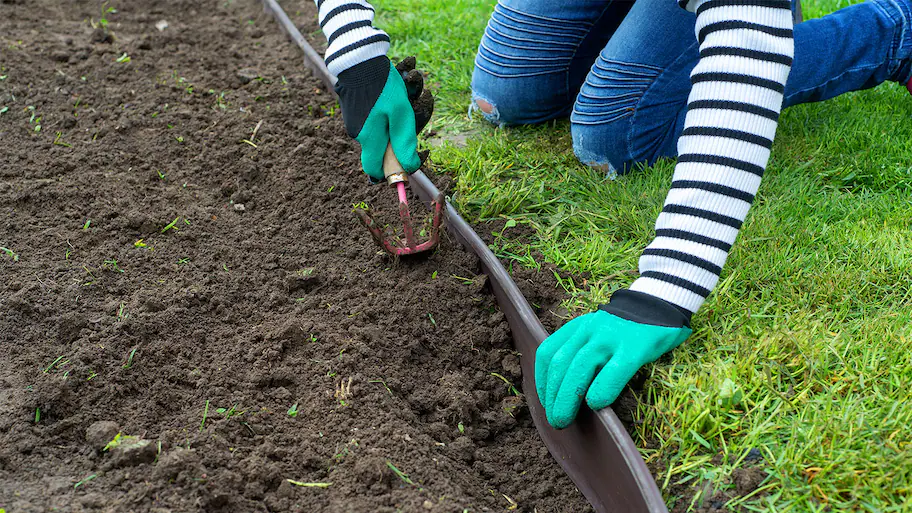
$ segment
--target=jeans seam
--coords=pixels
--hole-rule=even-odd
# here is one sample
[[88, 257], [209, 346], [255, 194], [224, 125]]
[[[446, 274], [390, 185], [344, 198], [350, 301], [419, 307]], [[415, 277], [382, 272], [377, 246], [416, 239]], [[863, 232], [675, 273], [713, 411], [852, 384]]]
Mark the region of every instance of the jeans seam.
[[[590, 24], [588, 33], [581, 39], [571, 55], [570, 63], [572, 63], [578, 52], [583, 41], [590, 35], [593, 28], [596, 27], [613, 2], [611, 1], [605, 3], [602, 11], [596, 19]], [[569, 81], [570, 77], [570, 68], [569, 66], [565, 72], [565, 87], [566, 95], [565, 99], [567, 103], [575, 104], [575, 98], [571, 98], [571, 90]], [[572, 106], [571, 113], [575, 109], [575, 105]]]
[[[632, 139], [634, 134], [634, 127], [637, 121], [637, 117], [640, 111], [640, 107], [644, 99], [653, 89], [661, 76], [687, 55], [690, 50], [695, 47], [699, 47], [699, 43], [695, 40], [692, 44], [682, 51], [680, 55], [660, 72], [646, 88], [643, 93], [635, 104], [629, 130], [626, 138], [627, 154], [632, 161], [634, 159], [633, 150], [633, 143]], [[685, 101], [685, 108], [689, 102]]]
[[601, 97], [589, 95], [582, 92], [580, 92], [578, 96], [579, 98], [583, 98], [594, 101], [592, 102], [611, 101], [622, 102], [630, 98], [635, 98], [641, 95], [639, 92], [635, 92], [627, 93], [619, 95], [607, 96], [601, 96]]
[[[531, 18], [553, 22], [559, 25], [567, 22], [567, 20], [563, 20], [552, 18], [526, 13], [510, 7], [504, 6], [499, 1], [496, 7], [500, 7], [510, 12]], [[587, 34], [597, 24], [591, 22], [572, 22], [587, 26]]]
[[[865, 71], [871, 69], [875, 69], [879, 67], [878, 65], [872, 65], [868, 66], [861, 66], [852, 68], [847, 70], [835, 77], [831, 78], [822, 84], [819, 84], [796, 91], [783, 98], [786, 100], [813, 90], [819, 89], [827, 84], [838, 81], [845, 75], [859, 71]], [[784, 101], [784, 104], [789, 103], [788, 101]]]
[[[577, 125], [586, 125], [595, 126], [609, 124], [633, 115], [629, 110], [623, 109], [616, 109], [611, 112], [591, 114], [581, 113], [574, 111], [576, 118], [574, 121]], [[582, 116], [606, 116], [609, 115], [614, 116], [608, 119], [599, 119], [595, 121], [587, 121], [579, 119]]]
[[[539, 62], [546, 63], [544, 62], [559, 63], [568, 63], [572, 60], [567, 57], [549, 57], [527, 56], [513, 56], [500, 53], [487, 46], [483, 40], [479, 46], [492, 55], [505, 59], [511, 59], [521, 61]], [[503, 44], [502, 42], [498, 42], [499, 44]]]
[[[900, 3], [893, 0], [873, 0], [871, 3], [898, 26], [899, 30], [894, 30], [894, 35], [892, 44], [890, 49], [888, 74], [892, 78], [902, 65], [901, 60], [896, 57], [897, 53], [901, 49], [908, 38], [909, 25], [912, 14], [905, 11]], [[894, 9], [887, 9], [885, 4], [889, 4]]]
[[[613, 64], [619, 64], [624, 66], [628, 66], [638, 68], [644, 68], [651, 71], [655, 72], [655, 74], [659, 74], [664, 71], [662, 68], [654, 66], [638, 63], [632, 63], [614, 60], [605, 59], [601, 59], [606, 63]], [[611, 71], [607, 68], [599, 68], [607, 71]]]
[[[582, 35], [574, 34], [569, 34], [547, 33], [550, 35], [571, 37], [581, 39], [585, 38], [591, 28], [587, 28], [579, 27], [578, 29], [573, 27], [568, 28], [559, 24], [551, 24], [528, 22], [528, 25], [547, 28], [548, 30], [576, 32], [580, 30], [585, 30], [586, 34]], [[518, 26], [523, 26], [526, 22], [512, 17], [503, 13], [499, 13], [502, 17], [513, 22]], [[492, 20], [502, 25], [508, 25], [507, 23], [497, 20], [492, 16]], [[572, 23], [580, 23], [567, 21], [563, 24]], [[526, 32], [530, 32], [527, 28]]]
[[544, 75], [548, 75], [565, 72], [563, 70], [545, 71], [535, 72], [529, 73], [503, 74], [486, 68], [476, 60], [475, 64], [478, 68], [494, 77], [501, 78], [521, 78]]
[[[510, 36], [500, 31], [496, 28], [490, 25], [489, 24], [488, 29], [506, 39], [515, 41], [519, 42], [536, 43], [541, 42], [534, 39], [524, 38], [514, 36]], [[578, 46], [568, 42], [567, 44], [561, 44], [561, 41], [545, 41], [551, 43], [552, 43], [556, 46]], [[506, 27], [517, 31], [524, 32], [522, 30], [510, 27]], [[546, 34], [549, 35], [560, 36], [560, 34]]]

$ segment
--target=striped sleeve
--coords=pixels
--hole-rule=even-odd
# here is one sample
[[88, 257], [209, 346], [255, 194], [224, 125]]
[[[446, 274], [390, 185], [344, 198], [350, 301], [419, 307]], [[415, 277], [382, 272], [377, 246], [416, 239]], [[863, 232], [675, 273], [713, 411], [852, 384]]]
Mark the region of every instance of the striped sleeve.
[[327, 39], [328, 45], [324, 58], [329, 71], [337, 76], [343, 71], [364, 61], [387, 54], [390, 44], [389, 36], [383, 31], [372, 26], [375, 13], [374, 9], [366, 0], [315, 0], [318, 9], [320, 26]]
[[689, 312], [696, 312], [718, 281], [721, 270], [756, 194], [767, 165], [794, 53], [792, 18], [789, 0], [681, 0], [681, 5], [697, 13], [696, 32], [700, 50], [700, 60], [691, 75], [692, 86], [684, 128], [678, 142], [678, 157], [671, 188], [656, 224], [656, 236], [639, 259], [640, 275], [630, 289], [661, 298]]

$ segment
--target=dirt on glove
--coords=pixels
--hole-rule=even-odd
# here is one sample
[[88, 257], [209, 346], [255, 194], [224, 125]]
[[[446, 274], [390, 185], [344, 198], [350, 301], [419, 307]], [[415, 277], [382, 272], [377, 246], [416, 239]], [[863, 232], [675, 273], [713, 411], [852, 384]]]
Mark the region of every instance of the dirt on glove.
[[[438, 252], [423, 259], [395, 262], [380, 252], [352, 213], [354, 203], [395, 210], [394, 193], [382, 186], [369, 187], [359, 168], [357, 145], [347, 138], [332, 97], [303, 67], [300, 56], [255, 0], [41, 1], [1, 0], [0, 5], [0, 133], [4, 148], [0, 169], [0, 349], [0, 507], [9, 512], [80, 511], [144, 512], [231, 511], [365, 512], [464, 511], [584, 512], [591, 509], [538, 439], [522, 397], [519, 357], [512, 349], [508, 327], [487, 289], [475, 259], [445, 237]], [[317, 31], [312, 1], [283, 2], [308, 34]], [[544, 297], [529, 297], [537, 305], [553, 304], [561, 296], [551, 281]]]

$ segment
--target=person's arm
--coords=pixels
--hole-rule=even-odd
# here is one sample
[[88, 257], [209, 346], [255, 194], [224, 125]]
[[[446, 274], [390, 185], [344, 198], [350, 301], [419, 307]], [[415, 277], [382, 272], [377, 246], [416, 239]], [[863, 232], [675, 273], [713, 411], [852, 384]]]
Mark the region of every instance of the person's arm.
[[793, 59], [792, 17], [789, 0], [691, 0], [688, 7], [697, 13], [696, 33], [700, 44], [700, 60], [691, 75], [693, 87], [689, 98], [684, 130], [678, 142], [678, 163], [675, 169], [671, 190], [656, 224], [656, 237], [640, 258], [640, 276], [629, 289], [661, 298], [691, 313], [696, 312], [716, 284], [729, 252], [756, 193], [768, 162], [782, 104], [784, 88]]
[[375, 58], [387, 55], [391, 39], [384, 31], [373, 27], [374, 9], [368, 2], [361, 0], [315, 0], [319, 13], [319, 22], [328, 44], [325, 54], [325, 62], [331, 73], [337, 76], [344, 71], [352, 67]]
[[681, 5], [696, 13], [696, 31], [701, 57], [691, 75], [692, 85], [684, 129], [678, 143], [679, 155], [672, 186], [656, 224], [656, 237], [640, 258], [640, 276], [629, 288], [615, 292], [609, 304], [570, 322], [545, 341], [536, 353], [536, 388], [551, 424], [559, 429], [572, 423], [584, 396], [590, 408], [599, 409], [611, 405], [635, 371], [683, 342], [690, 334], [690, 319], [718, 282], [719, 275], [755, 195], [767, 165], [794, 53], [791, 7], [789, 0], [682, 0]]
[[382, 160], [387, 146], [391, 146], [401, 166], [408, 172], [415, 172], [421, 164], [418, 154], [415, 117], [402, 76], [391, 64], [387, 56], [390, 40], [387, 34], [373, 26], [374, 8], [365, 0], [315, 0], [319, 13], [319, 23], [328, 43], [324, 58], [329, 71], [338, 77], [336, 88], [347, 131], [362, 146], [361, 161], [364, 172], [375, 180], [383, 180]]

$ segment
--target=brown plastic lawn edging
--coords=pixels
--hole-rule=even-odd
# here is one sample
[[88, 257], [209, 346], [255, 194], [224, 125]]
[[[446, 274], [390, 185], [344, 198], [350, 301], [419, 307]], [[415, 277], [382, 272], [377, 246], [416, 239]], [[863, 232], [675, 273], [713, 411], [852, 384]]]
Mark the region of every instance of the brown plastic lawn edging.
[[[583, 407], [575, 422], [565, 430], [555, 430], [549, 425], [537, 396], [534, 380], [534, 360], [536, 348], [549, 335], [507, 271], [483, 241], [448, 201], [445, 210], [445, 225], [449, 233], [479, 257], [483, 272], [487, 275], [496, 299], [510, 326], [515, 347], [521, 354], [524, 394], [536, 428], [551, 453], [597, 512], [650, 513], [668, 513], [661, 494], [630, 436], [611, 407], [595, 412]], [[276, 0], [261, 0], [267, 13], [273, 16], [285, 32], [304, 53], [305, 64], [331, 91], [337, 79], [327, 69], [322, 58], [309, 44]], [[428, 205], [439, 193], [438, 188], [419, 170], [411, 176], [412, 189]], [[795, 24], [803, 21], [800, 0], [794, 14]]]

